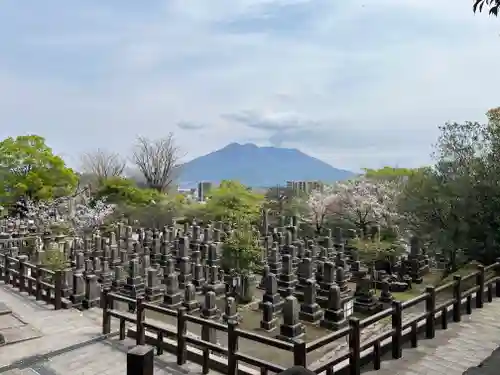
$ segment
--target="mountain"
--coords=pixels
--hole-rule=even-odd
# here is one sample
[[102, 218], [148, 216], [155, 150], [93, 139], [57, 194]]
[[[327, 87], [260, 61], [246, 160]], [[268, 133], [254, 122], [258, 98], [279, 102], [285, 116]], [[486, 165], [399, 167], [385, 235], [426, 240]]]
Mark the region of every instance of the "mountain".
[[355, 175], [353, 172], [337, 169], [322, 161], [307, 155], [296, 149], [269, 147], [260, 147], [253, 144], [244, 144], [232, 143], [223, 148], [185, 163], [181, 168], [180, 182], [182, 187], [195, 187], [198, 182], [205, 181], [216, 183], [226, 179], [233, 179], [252, 187], [268, 187], [285, 184], [288, 180], [303, 181], [315, 181], [332, 182], [349, 178]]

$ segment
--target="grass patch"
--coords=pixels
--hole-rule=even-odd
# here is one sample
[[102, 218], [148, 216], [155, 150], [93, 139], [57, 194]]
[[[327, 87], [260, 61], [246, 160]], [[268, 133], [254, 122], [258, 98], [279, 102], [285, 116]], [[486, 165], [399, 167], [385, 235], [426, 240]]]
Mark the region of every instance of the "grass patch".
[[[392, 294], [395, 300], [400, 301], [405, 301], [410, 300], [422, 294], [419, 290], [413, 289], [411, 289], [404, 292], [392, 292]], [[380, 297], [381, 290], [376, 290], [376, 297]]]

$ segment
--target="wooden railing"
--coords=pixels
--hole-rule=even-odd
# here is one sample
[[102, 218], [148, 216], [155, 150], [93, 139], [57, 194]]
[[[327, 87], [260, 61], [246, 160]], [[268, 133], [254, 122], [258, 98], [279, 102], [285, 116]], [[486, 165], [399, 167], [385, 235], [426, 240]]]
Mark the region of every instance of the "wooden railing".
[[0, 254], [0, 280], [3, 280], [5, 284], [9, 284], [16, 288], [21, 292], [25, 292], [39, 300], [45, 301], [48, 304], [52, 304], [56, 310], [62, 309], [62, 272], [49, 270], [40, 266], [29, 263], [25, 257], [12, 257], [5, 254]]
[[[259, 368], [262, 374], [282, 372], [286, 367], [243, 354], [238, 347], [240, 337], [270, 347], [289, 351], [295, 365], [306, 367], [317, 374], [324, 373], [331, 375], [340, 372], [352, 375], [359, 375], [362, 367], [371, 362], [375, 369], [380, 369], [383, 354], [390, 353], [395, 360], [401, 358], [404, 344], [410, 341], [411, 347], [417, 347], [421, 332], [427, 339], [435, 338], [436, 323], [443, 329], [447, 329], [449, 321], [459, 322], [463, 312], [471, 315], [473, 307], [482, 308], [486, 300], [491, 303], [493, 296], [500, 297], [500, 262], [486, 267], [481, 266], [474, 272], [464, 277], [455, 275], [453, 281], [437, 287], [431, 286], [427, 287], [425, 293], [405, 302], [394, 301], [391, 307], [364, 319], [350, 317], [348, 326], [311, 342], [306, 343], [301, 340], [290, 342], [274, 339], [240, 329], [231, 321], [226, 325], [186, 314], [184, 307], [176, 311], [145, 302], [142, 297], [135, 300], [113, 293], [105, 289], [102, 296], [103, 318], [103, 335], [111, 332], [111, 318], [117, 318], [120, 322], [120, 340], [126, 337], [126, 321], [135, 324], [135, 336], [137, 345], [143, 345], [146, 340], [146, 331], [156, 333], [156, 338], [151, 342], [156, 348], [158, 356], [162, 354], [165, 347], [164, 338], [172, 338], [176, 343], [175, 352], [179, 366], [186, 362], [188, 344], [198, 348], [203, 352], [201, 363], [205, 375], [212, 367], [210, 357], [211, 352], [224, 356], [227, 360], [226, 374], [237, 375], [238, 364], [242, 363]], [[345, 338], [348, 343], [346, 350], [320, 364], [313, 366], [307, 363], [311, 352], [325, 348], [341, 338]], [[362, 341], [362, 330], [384, 319], [391, 319], [391, 328]], [[177, 328], [172, 328], [145, 318], [147, 310], [177, 318]], [[221, 346], [208, 341], [206, 331], [211, 329], [227, 333], [227, 346]], [[403, 321], [403, 311], [425, 302], [425, 311], [407, 321]], [[201, 339], [187, 333], [187, 322], [200, 324], [202, 328]], [[135, 305], [135, 314], [120, 311], [115, 308], [115, 301]], [[436, 299], [439, 294], [443, 298]]]
[[[227, 358], [228, 374], [236, 374], [237, 367], [239, 362], [261, 368], [263, 374], [269, 371], [277, 373], [283, 371], [286, 367], [244, 354], [238, 351], [238, 342], [240, 338], [254, 341], [267, 346], [271, 350], [276, 348], [291, 352], [295, 355], [305, 356], [305, 342], [288, 342], [267, 337], [239, 329], [234, 322], [230, 321], [226, 325], [207, 319], [186, 314], [186, 310], [183, 306], [177, 310], [172, 310], [153, 304], [144, 302], [143, 296], [134, 300], [112, 292], [107, 288], [103, 290], [101, 298], [103, 311], [103, 334], [111, 333], [111, 318], [119, 318], [119, 339], [126, 339], [126, 322], [136, 324], [136, 345], [144, 345], [146, 338], [146, 331], [156, 333], [156, 339], [154, 343], [158, 355], [162, 355], [165, 348], [164, 338], [170, 338], [176, 340], [176, 347], [177, 363], [181, 365], [187, 362], [187, 344], [200, 348], [202, 352], [202, 359], [201, 363], [204, 375], [208, 373], [210, 368], [210, 351]], [[175, 329], [156, 321], [146, 321], [146, 315], [147, 310], [177, 318], [177, 324]], [[227, 333], [227, 347], [215, 344], [208, 339], [210, 329]], [[201, 338], [196, 337], [187, 331], [187, 322], [201, 325]], [[135, 306], [135, 314], [117, 310], [114, 305], [119, 302]]]

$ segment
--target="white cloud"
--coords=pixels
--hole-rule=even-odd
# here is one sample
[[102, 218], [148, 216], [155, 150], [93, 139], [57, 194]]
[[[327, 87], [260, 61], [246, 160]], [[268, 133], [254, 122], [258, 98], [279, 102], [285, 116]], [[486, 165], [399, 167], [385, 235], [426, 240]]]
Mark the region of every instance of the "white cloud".
[[[385, 164], [416, 165], [428, 162], [430, 147], [437, 137], [437, 125], [449, 120], [483, 120], [486, 109], [500, 104], [494, 99], [500, 80], [495, 73], [500, 53], [500, 20], [473, 14], [468, 2], [417, 0], [381, 0], [338, 2], [326, 0], [218, 0], [204, 1], [186, 0], [152, 1], [141, 7], [129, 0], [103, 2], [92, 0], [76, 5], [66, 1], [46, 1], [43, 7], [32, 0], [32, 12], [22, 12], [28, 4], [10, 0], [0, 16], [0, 42], [8, 48], [0, 59], [0, 137], [31, 131], [43, 135], [56, 150], [75, 159], [81, 151], [97, 147], [108, 147], [125, 153], [130, 149], [135, 135], [160, 136], [173, 131], [189, 157], [196, 157], [234, 141], [271, 140], [284, 146], [295, 147], [342, 168], [376, 167]], [[249, 126], [249, 122], [264, 124], [272, 130]]]

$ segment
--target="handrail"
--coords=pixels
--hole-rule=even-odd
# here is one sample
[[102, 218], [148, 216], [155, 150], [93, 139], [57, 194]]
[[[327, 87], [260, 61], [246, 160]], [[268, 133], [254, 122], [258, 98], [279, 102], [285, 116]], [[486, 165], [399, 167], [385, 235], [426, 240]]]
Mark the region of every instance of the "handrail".
[[[477, 308], [481, 308], [486, 300], [491, 301], [495, 290], [495, 296], [500, 297], [500, 261], [488, 267], [479, 266], [477, 271], [465, 276], [455, 276], [452, 281], [437, 287], [429, 286], [424, 293], [404, 302], [394, 301], [391, 307], [377, 313], [362, 320], [352, 317], [348, 319], [349, 325], [308, 343], [302, 341], [288, 342], [264, 336], [238, 328], [236, 323], [231, 321], [226, 325], [196, 316], [188, 315], [185, 308], [181, 307], [176, 311], [145, 302], [140, 298], [133, 302], [137, 307], [137, 314], [118, 313], [110, 308], [113, 300], [124, 299], [106, 289], [103, 298], [107, 301], [103, 311], [103, 334], [109, 333], [111, 326], [109, 322], [111, 317], [129, 321], [137, 326], [135, 336], [138, 344], [145, 342], [146, 331], [156, 332], [157, 338], [151, 342], [157, 347], [157, 353], [162, 352], [165, 346], [163, 342], [164, 337], [176, 338], [177, 344], [175, 351], [177, 356], [177, 363], [181, 366], [187, 359], [187, 344], [200, 348], [203, 354], [202, 363], [203, 373], [207, 374], [211, 367], [210, 352], [225, 356], [227, 360], [227, 374], [236, 375], [239, 362], [260, 368], [262, 373], [283, 371], [284, 367], [280, 364], [274, 364], [258, 358], [241, 353], [238, 348], [238, 339], [245, 339], [293, 353], [293, 361], [295, 365], [306, 366], [317, 374], [325, 371], [330, 375], [339, 369], [348, 366], [352, 375], [359, 375], [361, 370], [361, 359], [370, 354], [375, 369], [379, 369], [382, 355], [389, 347], [394, 359], [401, 358], [403, 345], [410, 340], [412, 347], [417, 346], [418, 332], [423, 329], [428, 340], [434, 338], [437, 318], [441, 323], [441, 327], [446, 328], [450, 317], [455, 322], [459, 322], [461, 318], [463, 302], [466, 306], [466, 314], [471, 313], [473, 299]], [[308, 364], [308, 354], [322, 349], [340, 339], [348, 340], [348, 347], [326, 361], [318, 364]], [[175, 317], [177, 321], [176, 329], [161, 326], [146, 319], [144, 313], [147, 309]], [[362, 334], [363, 329], [378, 323], [390, 317], [390, 328], [366, 338]], [[221, 331], [227, 333], [227, 346], [221, 346], [209, 341], [206, 334], [207, 330]], [[404, 321], [403, 316], [405, 310], [425, 301], [425, 312]], [[187, 322], [202, 325], [202, 338], [194, 337], [187, 333]], [[452, 287], [452, 297], [436, 302], [436, 296]], [[464, 290], [464, 280], [476, 279], [476, 286]], [[485, 280], [486, 272], [495, 271], [495, 275]], [[125, 327], [121, 321], [120, 327]]]

